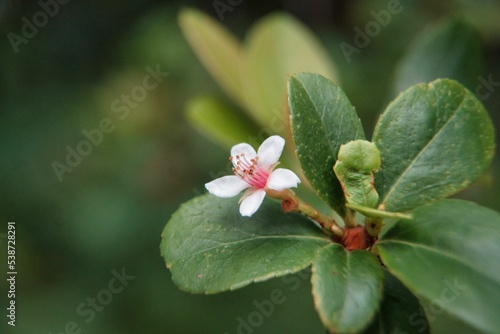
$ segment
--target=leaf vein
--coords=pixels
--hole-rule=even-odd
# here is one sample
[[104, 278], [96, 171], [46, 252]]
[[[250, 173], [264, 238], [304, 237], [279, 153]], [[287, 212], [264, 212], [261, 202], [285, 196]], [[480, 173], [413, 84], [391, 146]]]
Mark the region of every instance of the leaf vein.
[[403, 172], [393, 184], [389, 190], [384, 197], [382, 203], [385, 204], [387, 200], [390, 196], [392, 192], [396, 189], [399, 184], [404, 178], [405, 174], [410, 170], [413, 165], [426, 150], [435, 140], [437, 138], [443, 133], [443, 129], [445, 129], [449, 124], [457, 115], [461, 111], [460, 106], [463, 104], [467, 94], [463, 94], [462, 99], [455, 111], [443, 125], [436, 134], [435, 133], [431, 139], [419, 152], [413, 159], [411, 162]]

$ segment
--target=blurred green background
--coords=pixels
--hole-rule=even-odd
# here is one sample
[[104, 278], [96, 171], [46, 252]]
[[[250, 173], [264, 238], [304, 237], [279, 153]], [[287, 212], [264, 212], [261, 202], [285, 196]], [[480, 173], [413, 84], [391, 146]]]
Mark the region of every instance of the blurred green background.
[[[31, 18], [42, 7], [35, 1], [0, 0], [0, 42], [0, 228], [2, 312], [1, 333], [62, 333], [74, 323], [84, 333], [238, 333], [239, 317], [245, 319], [257, 309], [253, 302], [268, 299], [274, 289], [282, 290], [287, 301], [276, 307], [275, 312], [252, 331], [256, 333], [324, 333], [314, 309], [308, 279], [297, 276], [260, 283], [233, 292], [210, 296], [190, 295], [175, 287], [159, 253], [160, 234], [170, 216], [182, 202], [204, 191], [203, 184], [225, 168], [228, 152], [211, 143], [188, 126], [183, 115], [185, 102], [203, 91], [228, 99], [199, 62], [181, 34], [177, 21], [179, 9], [190, 6], [199, 9], [218, 19], [212, 1], [74, 1], [59, 5], [59, 11], [15, 52], [7, 35], [12, 32], [21, 35], [24, 17]], [[224, 14], [223, 24], [241, 38], [255, 21], [274, 11], [285, 11], [300, 19], [316, 33], [338, 67], [344, 89], [362, 118], [366, 133], [370, 136], [376, 119], [392, 96], [391, 87], [395, 66], [417, 34], [431, 24], [450, 14], [457, 14], [473, 25], [480, 34], [484, 56], [483, 77], [491, 75], [494, 82], [500, 82], [500, 6], [497, 1], [403, 1], [405, 9], [348, 64], [338, 45], [343, 41], [353, 44], [354, 28], [371, 20], [370, 10], [385, 8], [387, 1], [313, 1], [284, 0], [255, 2], [245, 1]], [[109, 118], [115, 127], [70, 173], [63, 173], [61, 183], [53, 169], [53, 161], [65, 163], [68, 146], [74, 149], [85, 137], [81, 131], [96, 129], [104, 118]], [[6, 230], [8, 221], [16, 221], [17, 272], [17, 321], [15, 329], [6, 325]], [[498, 156], [488, 175], [457, 197], [469, 199], [496, 210], [500, 209], [500, 164]], [[126, 115], [113, 112], [112, 103], [142, 83], [148, 68], [158, 67], [169, 75]], [[104, 298], [114, 270], [134, 277], [121, 291], [97, 306], [92, 320], [79, 306], [84, 303], [83, 310], [90, 310], [89, 298]], [[500, 128], [500, 89], [499, 85], [483, 103], [493, 119], [496, 129]]]

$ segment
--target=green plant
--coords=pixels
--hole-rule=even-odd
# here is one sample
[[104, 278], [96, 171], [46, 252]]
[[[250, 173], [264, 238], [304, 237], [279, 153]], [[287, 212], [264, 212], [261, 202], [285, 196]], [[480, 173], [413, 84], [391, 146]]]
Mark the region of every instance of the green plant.
[[[454, 325], [480, 332], [493, 333], [500, 327], [500, 319], [496, 314], [500, 291], [500, 269], [496, 257], [500, 252], [500, 214], [467, 201], [446, 198], [464, 189], [485, 172], [492, 160], [494, 152], [494, 131], [490, 118], [480, 101], [456, 80], [442, 79], [416, 84], [405, 90], [388, 105], [378, 121], [371, 142], [365, 138], [361, 122], [347, 96], [337, 84], [319, 74], [299, 73], [291, 76], [287, 84], [288, 106], [295, 150], [303, 172], [314, 191], [329, 207], [328, 211], [310, 204], [288, 188], [298, 186], [299, 180], [293, 172], [279, 172], [280, 180], [273, 179], [273, 170], [285, 142], [276, 135], [265, 141], [257, 153], [247, 144], [235, 145], [231, 152], [235, 175], [215, 180], [205, 186], [212, 194], [202, 195], [184, 204], [171, 218], [162, 234], [161, 252], [176, 284], [183, 290], [195, 293], [217, 293], [312, 267], [311, 284], [316, 308], [323, 323], [331, 333], [428, 332], [438, 314]], [[248, 188], [239, 213], [237, 200], [217, 197], [231, 197]], [[265, 123], [264, 113], [254, 119]], [[263, 200], [265, 194], [274, 199]], [[252, 196], [250, 204], [244, 202]]]

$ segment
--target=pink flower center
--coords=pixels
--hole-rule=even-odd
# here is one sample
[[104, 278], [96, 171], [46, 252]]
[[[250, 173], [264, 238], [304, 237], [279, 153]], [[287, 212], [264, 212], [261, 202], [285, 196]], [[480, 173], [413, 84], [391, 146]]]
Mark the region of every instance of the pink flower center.
[[252, 187], [257, 189], [261, 189], [265, 188], [269, 175], [268, 171], [265, 170], [259, 166], [258, 161], [258, 157], [253, 158], [249, 160], [246, 158], [244, 152], [240, 155], [232, 156], [229, 159], [231, 160], [236, 159], [236, 165], [233, 169], [234, 174], [238, 176], [246, 182]]

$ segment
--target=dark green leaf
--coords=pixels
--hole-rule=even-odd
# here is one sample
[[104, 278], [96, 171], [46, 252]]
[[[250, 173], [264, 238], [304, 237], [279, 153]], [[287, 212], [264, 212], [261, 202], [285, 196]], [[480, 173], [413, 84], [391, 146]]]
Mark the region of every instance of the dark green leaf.
[[238, 199], [221, 199], [208, 194], [196, 198], [183, 205], [172, 217], [162, 233], [161, 253], [172, 274], [173, 279], [180, 288], [194, 293], [214, 293], [238, 288], [255, 281], [260, 281], [298, 271], [305, 268], [311, 263], [315, 253], [318, 249], [330, 243], [329, 239], [306, 218], [297, 214], [283, 214], [279, 203], [272, 201], [264, 201], [259, 211], [250, 218], [242, 217], [238, 210]]
[[482, 105], [473, 94], [455, 81], [445, 79], [426, 84], [420, 84], [412, 87], [404, 92], [389, 105], [381, 117], [376, 127], [373, 140], [380, 151], [382, 164], [379, 172], [375, 175], [376, 187], [386, 211], [402, 211], [411, 209], [434, 200], [452, 195], [465, 188], [486, 170], [492, 160], [494, 152], [494, 132], [490, 118]]
[[439, 78], [448, 78], [456, 80], [471, 90], [475, 89], [478, 84], [477, 78], [481, 73], [481, 64], [482, 56], [480, 39], [473, 27], [465, 23], [452, 19], [424, 31], [415, 41], [401, 62], [398, 68], [395, 81], [395, 93], [400, 92], [417, 83], [429, 82]]
[[418, 300], [399, 280], [387, 271], [385, 271], [383, 297], [380, 309], [376, 317], [368, 329], [362, 332], [365, 334], [390, 334], [395, 333], [418, 334], [429, 333], [429, 325], [426, 318], [425, 313]]
[[500, 252], [500, 214], [472, 203], [460, 200], [442, 200], [413, 210], [413, 220], [401, 220], [376, 243], [383, 262], [395, 276], [422, 300], [422, 305], [429, 310], [428, 316], [431, 323], [431, 315], [437, 317], [444, 312], [483, 332], [494, 333], [500, 328], [500, 318], [498, 314], [498, 302], [500, 298], [500, 263], [498, 259]]
[[373, 318], [378, 309], [382, 297], [383, 271], [378, 259], [372, 253], [362, 250], [349, 252], [336, 243], [321, 249], [314, 260], [312, 269], [313, 273], [311, 279], [315, 304], [324, 325], [331, 331], [337, 333], [350, 333], [357, 332], [365, 327]]
[[[463, 333], [470, 334], [484, 334], [485, 332], [472, 327], [460, 319], [453, 316], [443, 311], [438, 307], [436, 309], [436, 304], [433, 304], [427, 301], [423, 301], [424, 306], [427, 311], [426, 313], [431, 332], [433, 334]], [[416, 322], [423, 318], [419, 317], [421, 318], [416, 318]]]
[[333, 167], [337, 159], [338, 152], [341, 145], [353, 140], [365, 138], [362, 126], [354, 108], [343, 91], [329, 80], [317, 74], [305, 73], [295, 75], [290, 78], [288, 90], [292, 129], [298, 157], [301, 163], [304, 173], [321, 198], [341, 214], [343, 215], [345, 198], [340, 184], [333, 171]]

